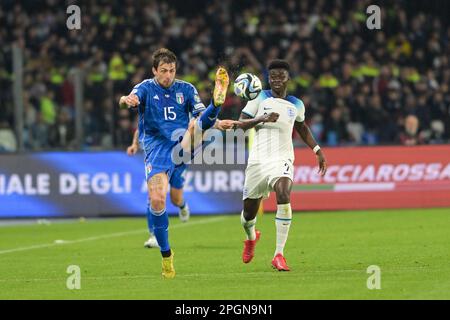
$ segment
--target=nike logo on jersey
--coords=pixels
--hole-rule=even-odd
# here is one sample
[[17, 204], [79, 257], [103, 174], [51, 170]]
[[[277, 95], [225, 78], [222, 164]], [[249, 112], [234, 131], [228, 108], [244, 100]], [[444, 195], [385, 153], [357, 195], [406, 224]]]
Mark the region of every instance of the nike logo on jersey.
[[156, 100], [159, 100], [158, 94], [157, 96], [156, 94], [153, 98]]

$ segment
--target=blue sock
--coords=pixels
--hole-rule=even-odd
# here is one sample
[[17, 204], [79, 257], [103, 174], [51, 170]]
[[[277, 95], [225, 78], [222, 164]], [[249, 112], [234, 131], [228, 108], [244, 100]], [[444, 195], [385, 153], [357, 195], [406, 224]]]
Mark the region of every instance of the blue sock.
[[150, 208], [152, 216], [152, 220], [154, 224], [154, 233], [158, 243], [160, 247], [160, 252], [170, 252], [170, 247], [168, 239], [168, 230], [169, 222], [168, 215], [165, 208], [161, 212], [157, 212]]
[[150, 234], [154, 235], [154, 224], [151, 212], [148, 206], [147, 209], [146, 214], [148, 227]]
[[204, 131], [214, 126], [215, 123], [220, 110], [220, 107], [215, 107], [212, 102], [211, 102], [207, 109], [202, 113], [199, 119], [198, 123], [200, 128]]

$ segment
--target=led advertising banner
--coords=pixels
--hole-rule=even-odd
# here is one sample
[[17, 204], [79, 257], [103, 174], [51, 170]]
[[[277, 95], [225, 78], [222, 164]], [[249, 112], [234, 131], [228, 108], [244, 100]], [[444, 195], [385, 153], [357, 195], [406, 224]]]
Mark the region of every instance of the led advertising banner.
[[[450, 146], [446, 145], [439, 146], [395, 147], [359, 147], [337, 148], [323, 148], [328, 164], [327, 174], [323, 177], [318, 175], [317, 160], [311, 150], [304, 148], [296, 150], [294, 185], [291, 200], [293, 210], [336, 210], [433, 207], [450, 207]], [[265, 210], [276, 210], [276, 200], [273, 194], [265, 203]]]
[[[145, 181], [143, 155], [129, 157], [123, 152], [74, 153], [68, 152], [49, 152], [18, 155], [0, 155], [0, 217], [36, 217], [81, 216], [145, 215], [147, 200], [147, 187]], [[240, 212], [245, 165], [192, 165], [185, 175], [185, 197], [193, 214], [223, 214]], [[168, 195], [167, 206], [168, 214], [175, 214], [179, 211], [171, 203]]]

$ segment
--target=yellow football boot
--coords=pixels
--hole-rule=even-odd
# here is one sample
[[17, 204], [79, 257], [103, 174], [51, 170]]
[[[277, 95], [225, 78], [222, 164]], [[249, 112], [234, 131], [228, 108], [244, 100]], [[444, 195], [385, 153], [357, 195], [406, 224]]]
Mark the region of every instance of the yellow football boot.
[[215, 86], [213, 95], [214, 105], [218, 107], [222, 105], [225, 101], [229, 84], [229, 76], [227, 70], [223, 67], [219, 67], [217, 71], [216, 70], [215, 81]]
[[171, 256], [162, 258], [162, 274], [163, 278], [167, 279], [171, 279], [175, 277], [175, 271], [173, 263], [174, 252], [172, 250], [171, 255]]

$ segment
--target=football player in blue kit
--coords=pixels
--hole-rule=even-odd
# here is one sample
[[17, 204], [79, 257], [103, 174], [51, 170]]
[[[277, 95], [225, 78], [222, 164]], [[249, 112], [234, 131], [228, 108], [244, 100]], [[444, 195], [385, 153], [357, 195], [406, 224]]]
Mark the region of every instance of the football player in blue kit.
[[229, 77], [227, 72], [223, 67], [219, 67], [216, 73], [213, 98], [207, 109], [203, 104], [195, 87], [190, 83], [176, 79], [177, 58], [174, 53], [162, 47], [153, 53], [153, 78], [145, 80], [135, 86], [129, 95], [121, 97], [119, 103], [120, 108], [132, 108], [137, 107], [139, 116], [139, 140], [144, 152], [145, 164], [145, 173], [147, 181], [149, 199], [147, 216], [155, 234], [162, 256], [162, 276], [167, 279], [176, 277], [173, 262], [174, 254], [169, 245], [168, 232], [169, 219], [166, 210], [166, 197], [171, 179], [176, 176], [176, 171], [186, 169], [186, 163], [174, 160], [174, 150], [179, 149], [188, 152], [193, 152], [205, 131], [215, 126], [221, 129], [230, 129], [235, 125], [235, 121], [229, 120], [223, 120], [219, 124], [217, 118], [221, 106], [225, 100], [229, 82]]

